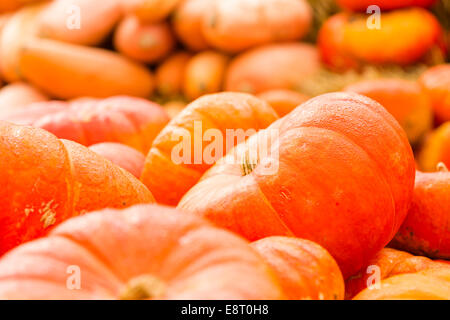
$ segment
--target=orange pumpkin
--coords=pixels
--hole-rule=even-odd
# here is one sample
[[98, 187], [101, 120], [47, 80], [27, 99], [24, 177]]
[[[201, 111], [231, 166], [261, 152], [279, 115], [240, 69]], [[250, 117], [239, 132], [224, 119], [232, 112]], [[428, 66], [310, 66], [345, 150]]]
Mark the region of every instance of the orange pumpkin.
[[366, 289], [357, 295], [354, 299], [357, 300], [450, 300], [450, 268], [440, 268], [438, 269], [430, 269], [410, 274], [403, 274], [388, 278], [382, 281], [379, 289]]
[[40, 15], [37, 24], [37, 34], [42, 37], [81, 45], [97, 45], [103, 42], [112, 31], [123, 15], [122, 6], [119, 0], [98, 1], [84, 0], [59, 0], [57, 1], [52, 1], [49, 6], [45, 8]]
[[386, 79], [383, 78], [379, 79], [362, 81], [348, 86], [345, 91], [355, 92], [366, 96], [375, 100], [385, 107], [395, 118], [400, 124], [406, 132], [410, 142], [414, 145], [421, 141], [424, 136], [432, 127], [433, 118], [431, 106], [428, 96], [416, 82], [399, 79]]
[[90, 211], [107, 207], [122, 208], [139, 203], [147, 203], [155, 201], [148, 189], [129, 173], [82, 146], [70, 141], [58, 139], [53, 135], [42, 129], [14, 125], [0, 120], [0, 185], [5, 186], [0, 189], [0, 255], [22, 243], [45, 235], [55, 225], [71, 217]]
[[89, 149], [109, 160], [116, 165], [126, 170], [132, 174], [139, 179], [141, 175], [144, 165], [145, 160], [145, 156], [140, 152], [135, 149], [130, 147], [123, 144], [118, 143], [104, 142], [106, 143], [101, 143], [90, 146]]
[[[160, 204], [176, 205], [181, 198], [200, 178], [204, 172], [226, 153], [230, 149], [256, 131], [265, 128], [278, 118], [274, 110], [265, 102], [251, 95], [239, 93], [220, 93], [201, 97], [190, 104], [171, 120], [156, 138], [147, 156], [144, 170], [141, 179], [152, 192]], [[221, 135], [218, 137], [213, 135], [209, 133]]]
[[154, 23], [161, 22], [171, 14], [179, 3], [181, 0], [122, 0], [122, 3], [126, 11], [135, 15], [144, 23]]
[[34, 39], [25, 44], [22, 48], [19, 55], [19, 69], [22, 76], [35, 86], [58, 98], [71, 99], [85, 96], [102, 98], [117, 95], [127, 95], [141, 97], [149, 97], [153, 91], [154, 85], [154, 79], [152, 73], [142, 65], [132, 62], [118, 54], [107, 50], [63, 43], [58, 41], [38, 39]]
[[369, 29], [367, 16], [343, 12], [330, 17], [324, 24], [319, 33], [318, 43], [323, 62], [333, 69], [342, 70], [358, 68], [365, 64], [387, 65], [392, 64], [409, 65], [423, 59], [434, 50], [441, 50], [443, 30], [437, 19], [429, 11], [419, 8], [412, 8], [382, 13], [380, 19], [381, 23], [379, 27], [375, 25]]
[[396, 1], [388, 0], [337, 0], [338, 4], [344, 8], [357, 11], [366, 11], [368, 7], [374, 5], [378, 6], [382, 10], [389, 10], [396, 9], [413, 6], [429, 7], [437, 0], [394, 0]]
[[[214, 227], [202, 220], [168, 208], [152, 205], [143, 205], [120, 211], [108, 209], [72, 219], [55, 229], [46, 237], [21, 246], [0, 259], [0, 299], [186, 299], [190, 300], [219, 299], [282, 299], [283, 294], [272, 271], [267, 267], [259, 255], [250, 248], [247, 242], [229, 232]], [[77, 270], [81, 270], [81, 286], [77, 288]], [[69, 285], [79, 290], [67, 290]]]
[[417, 172], [414, 193], [411, 208], [392, 244], [396, 248], [438, 259], [450, 259], [450, 172], [445, 169], [440, 172], [428, 173]]
[[4, 115], [8, 113], [14, 112], [32, 103], [37, 102], [47, 101], [48, 97], [39, 90], [28, 84], [24, 82], [17, 82], [8, 85], [0, 89], [0, 118], [4, 118]]
[[251, 240], [255, 240], [274, 235], [296, 236], [316, 242], [324, 247], [337, 261], [345, 278], [359, 270], [394, 237], [407, 213], [413, 192], [415, 167], [413, 153], [404, 132], [397, 122], [381, 105], [366, 97], [351, 93], [334, 93], [313, 98], [233, 150], [225, 157], [218, 161], [182, 199], [177, 207], [206, 218], [219, 226], [229, 229]]
[[169, 120], [168, 116], [161, 106], [143, 99], [128, 97], [112, 97], [104, 100], [90, 99], [79, 100], [67, 103], [59, 101], [38, 103], [23, 108], [0, 119], [23, 125], [30, 125], [44, 129], [54, 134], [59, 138], [71, 140], [87, 146], [102, 142], [120, 142], [143, 152], [147, 152], [156, 136]]
[[188, 53], [184, 51], [180, 51], [170, 56], [157, 67], [156, 74], [156, 85], [158, 93], [164, 96], [174, 96], [181, 95], [185, 77], [186, 69], [188, 63], [192, 56]]
[[164, 22], [152, 24], [144, 24], [139, 21], [137, 17], [133, 16], [128, 16], [122, 20], [116, 30], [114, 38], [114, 43], [117, 50], [124, 55], [135, 60], [147, 63], [155, 63], [166, 57], [173, 49], [175, 45], [175, 40], [168, 23]]
[[266, 91], [276, 89], [299, 90], [304, 80], [319, 70], [320, 66], [320, 59], [316, 48], [312, 45], [300, 43], [284, 43], [282, 44], [272, 44], [254, 49], [237, 56], [231, 63], [226, 74], [225, 83], [225, 90], [251, 93], [256, 94]]
[[443, 124], [432, 132], [427, 138], [418, 156], [418, 160], [420, 169], [427, 172], [431, 172], [436, 171], [438, 164], [442, 162], [448, 167], [450, 167], [450, 121]]
[[345, 291], [346, 299], [350, 299], [365, 289], [376, 284], [374, 280], [377, 276], [379, 281], [389, 278], [393, 276], [408, 273], [415, 273], [424, 270], [438, 268], [449, 268], [450, 266], [446, 263], [434, 261], [422, 256], [414, 256], [406, 252], [388, 248], [384, 248], [372, 258], [362, 270], [348, 279], [345, 284]]
[[306, 240], [296, 238], [282, 237], [268, 237], [252, 243], [252, 247], [262, 256], [275, 273], [280, 281], [283, 291], [289, 300], [342, 300], [344, 296], [344, 283], [342, 275], [336, 262], [326, 250], [316, 243]]
[[225, 1], [213, 1], [204, 14], [203, 19], [203, 33], [208, 43], [218, 49], [230, 52], [239, 52], [256, 46], [273, 42], [293, 41], [302, 38], [309, 30], [312, 20], [312, 12], [311, 8], [307, 2], [303, 0], [268, 0], [264, 1], [244, 0], [229, 0]]
[[443, 64], [429, 69], [423, 74], [419, 80], [419, 82], [425, 90], [429, 96], [432, 102], [432, 106], [438, 123], [441, 123], [446, 121], [450, 121], [450, 64]]
[[229, 60], [228, 56], [218, 52], [212, 51], [205, 51], [195, 55], [188, 63], [185, 70], [183, 92], [186, 98], [191, 101], [202, 96], [202, 95], [219, 92], [222, 88], [226, 70]]
[[289, 90], [270, 90], [262, 93], [258, 95], [259, 98], [264, 100], [270, 104], [280, 117], [282, 117], [289, 113], [293, 110], [298, 106], [307, 101], [310, 97], [295, 91]]

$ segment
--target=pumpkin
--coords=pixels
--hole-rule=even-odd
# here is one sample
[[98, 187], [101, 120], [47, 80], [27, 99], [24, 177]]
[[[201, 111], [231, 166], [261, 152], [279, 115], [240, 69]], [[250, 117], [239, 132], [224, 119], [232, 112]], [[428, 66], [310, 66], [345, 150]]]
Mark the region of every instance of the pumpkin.
[[429, 99], [427, 95], [416, 82], [399, 79], [393, 79], [381, 78], [373, 80], [364, 80], [346, 87], [344, 90], [361, 94], [373, 99], [385, 107], [395, 118], [406, 132], [409, 140], [411, 144], [415, 145], [422, 140], [426, 133], [432, 128], [433, 116]]
[[274, 235], [296, 236], [316, 242], [328, 250], [338, 263], [345, 278], [355, 273], [392, 239], [406, 216], [413, 192], [415, 167], [413, 154], [405, 133], [394, 118], [381, 105], [366, 97], [352, 93], [332, 93], [313, 98], [282, 118], [239, 145], [225, 157], [219, 160], [181, 200], [178, 207], [183, 210], [208, 219], [217, 225], [233, 231], [250, 240], [255, 240]]
[[390, 0], [337, 0], [338, 4], [342, 7], [348, 9], [356, 11], [366, 11], [368, 7], [374, 5], [378, 6], [382, 10], [389, 10], [396, 9], [413, 6], [428, 7], [435, 3], [437, 0], [398, 0], [394, 1]]
[[438, 269], [430, 269], [410, 274], [402, 274], [383, 280], [379, 289], [366, 289], [357, 295], [354, 299], [357, 300], [450, 300], [450, 268], [440, 268]]
[[406, 252], [397, 250], [390, 248], [384, 248], [371, 259], [365, 267], [346, 281], [345, 286], [345, 293], [346, 299], [350, 299], [368, 287], [376, 284], [374, 281], [377, 276], [379, 281], [389, 278], [393, 276], [408, 273], [415, 273], [424, 270], [438, 268], [449, 268], [449, 265], [445, 263], [432, 260], [422, 256], [415, 256]]
[[118, 143], [104, 142], [106, 143], [101, 143], [90, 146], [89, 149], [109, 160], [116, 165], [126, 170], [132, 174], [139, 179], [143, 169], [145, 160], [145, 155], [135, 149], [125, 145]]
[[123, 15], [122, 6], [119, 0], [98, 1], [84, 0], [59, 0], [57, 1], [52, 1], [42, 12], [39, 17], [37, 24], [37, 34], [42, 37], [80, 45], [100, 45], [112, 31]]
[[[318, 43], [323, 62], [328, 66], [336, 70], [345, 70], [355, 68], [359, 68], [365, 64], [387, 65], [394, 64], [404, 66], [412, 64], [424, 59], [435, 50], [440, 51], [442, 42], [442, 28], [436, 18], [427, 10], [420, 8], [411, 8], [382, 13], [380, 17], [381, 27], [368, 28], [367, 16], [363, 15], [353, 14], [347, 12], [339, 13], [329, 18], [324, 24], [319, 32]], [[418, 32], [411, 32], [412, 28]]]
[[127, 95], [139, 97], [149, 97], [153, 91], [154, 85], [154, 79], [152, 73], [142, 65], [132, 62], [118, 54], [104, 49], [92, 48], [50, 40], [34, 39], [24, 44], [19, 54], [19, 69], [24, 78], [37, 87], [58, 98], [69, 99], [86, 96], [102, 98], [117, 95]]
[[176, 34], [179, 39], [185, 46], [194, 51], [201, 51], [209, 49], [210, 47], [203, 33], [203, 21], [205, 13], [209, 11], [212, 5], [212, 1], [208, 0], [182, 0], [181, 2], [174, 12], [173, 21], [173, 27]]
[[449, 195], [450, 189], [450, 173], [445, 167], [441, 172], [427, 173], [417, 172], [413, 199], [411, 207], [407, 216], [396, 236], [392, 242], [392, 246], [411, 252], [438, 259], [450, 259], [450, 199]]
[[186, 98], [191, 101], [203, 95], [221, 91], [227, 66], [229, 61], [229, 57], [219, 52], [211, 51], [204, 51], [191, 58], [186, 67], [185, 72], [183, 88], [183, 92]]
[[418, 156], [418, 160], [420, 169], [427, 172], [431, 172], [436, 171], [438, 164], [442, 162], [447, 166], [450, 167], [450, 121], [443, 124], [432, 132], [427, 138]]
[[147, 23], [155, 23], [160, 22], [169, 16], [174, 10], [178, 4], [179, 4], [180, 0], [122, 0], [122, 3], [126, 11], [138, 17], [142, 22]]
[[4, 115], [6, 113], [13, 112], [28, 105], [32, 103], [37, 102], [47, 101], [48, 97], [43, 93], [39, 90], [32, 86], [24, 82], [17, 82], [8, 85], [0, 89], [0, 114]]
[[31, 4], [37, 2], [41, 0], [2, 0], [0, 4], [0, 13], [11, 11], [15, 10], [25, 5]]
[[225, 83], [225, 90], [251, 93], [256, 94], [275, 89], [299, 90], [305, 79], [316, 73], [320, 67], [320, 59], [317, 50], [313, 45], [300, 43], [285, 43], [281, 44], [273, 44], [260, 47], [241, 54], [234, 58], [231, 63], [226, 74]]
[[30, 125], [44, 129], [54, 134], [59, 138], [71, 140], [87, 146], [102, 142], [120, 142], [146, 153], [150, 148], [152, 142], [162, 128], [170, 121], [168, 116], [161, 106], [143, 99], [121, 96], [101, 100], [95, 99], [87, 99], [70, 102], [46, 102], [30, 105], [1, 119], [9, 121], [17, 124]]
[[114, 43], [117, 50], [124, 55], [130, 58], [141, 62], [150, 63], [154, 63], [158, 62], [167, 56], [173, 49], [175, 45], [175, 39], [167, 22], [163, 22], [152, 24], [144, 24], [139, 21], [137, 17], [129, 15], [122, 20], [116, 30], [114, 38]]
[[281, 118], [293, 110], [298, 106], [308, 100], [310, 97], [295, 91], [289, 90], [270, 90], [259, 94], [258, 97], [268, 102], [277, 113]]
[[226, 1], [213, 1], [204, 13], [202, 31], [208, 43], [220, 50], [236, 53], [256, 46], [274, 42], [294, 41], [300, 39], [309, 31], [312, 21], [312, 10], [308, 3], [304, 0], [268, 0], [264, 1], [244, 0], [228, 0]]
[[304, 239], [285, 237], [268, 237], [252, 243], [252, 247], [262, 256], [278, 277], [283, 291], [289, 300], [342, 300], [344, 296], [344, 281], [342, 275], [336, 262], [326, 250], [316, 243]]
[[[225, 92], [201, 97], [190, 104], [171, 120], [167, 126], [161, 131], [154, 141], [152, 147], [147, 155], [145, 166], [141, 179], [152, 192], [160, 204], [176, 205], [181, 198], [200, 178], [205, 171], [209, 168], [230, 149], [253, 133], [268, 126], [278, 118], [274, 110], [265, 102], [251, 95], [240, 93], [229, 93]], [[207, 136], [211, 133], [221, 136]], [[187, 144], [188, 149], [183, 150]]]
[[53, 226], [71, 217], [90, 211], [107, 207], [122, 208], [139, 203], [153, 202], [154, 200], [148, 189], [129, 173], [75, 142], [58, 139], [43, 129], [14, 125], [0, 120], [0, 182], [2, 186], [0, 192], [0, 255], [22, 243], [45, 235]]
[[442, 123], [446, 121], [450, 121], [450, 64], [443, 64], [431, 68], [424, 72], [424, 74], [420, 77], [419, 82], [423, 87], [429, 96], [432, 102], [432, 107], [436, 117], [437, 123]]
[[184, 79], [187, 65], [192, 56], [187, 52], [181, 51], [171, 55], [166, 59], [157, 67], [156, 72], [156, 85], [158, 93], [164, 96], [177, 96], [181, 95], [184, 83]]
[[[251, 249], [247, 242], [229, 232], [214, 227], [202, 220], [166, 207], [151, 205], [142, 205], [123, 210], [105, 210], [72, 219], [55, 229], [46, 237], [26, 244], [12, 251], [0, 260], [0, 299], [167, 299], [171, 300], [240, 299], [279, 299], [284, 297], [273, 273], [258, 254]], [[82, 271], [79, 290], [67, 290], [67, 283], [76, 286], [76, 280], [70, 283], [69, 266], [76, 266]]]

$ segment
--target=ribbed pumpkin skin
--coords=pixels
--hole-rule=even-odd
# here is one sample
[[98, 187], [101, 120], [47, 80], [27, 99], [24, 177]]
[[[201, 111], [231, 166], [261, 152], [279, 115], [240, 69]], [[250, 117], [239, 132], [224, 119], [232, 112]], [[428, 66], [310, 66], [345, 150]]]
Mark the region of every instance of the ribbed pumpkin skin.
[[417, 172], [414, 193], [411, 208], [407, 216], [393, 242], [392, 245], [400, 249], [438, 259], [450, 259], [450, 172], [443, 172], [427, 173]]
[[350, 299], [368, 287], [368, 285], [372, 285], [372, 280], [375, 273], [373, 268], [374, 266], [379, 268], [380, 281], [397, 275], [408, 273], [415, 273], [424, 270], [438, 268], [450, 268], [448, 264], [438, 261], [434, 261], [428, 258], [421, 256], [415, 256], [406, 252], [397, 250], [390, 248], [384, 248], [372, 258], [362, 270], [348, 279], [345, 284], [345, 293], [346, 299]]
[[[258, 254], [251, 249], [246, 241], [226, 231], [214, 227], [202, 220], [172, 209], [151, 205], [133, 207], [122, 211], [109, 209], [72, 219], [57, 228], [46, 237], [19, 247], [3, 257], [0, 261], [0, 299], [115, 299], [119, 298], [138, 299], [282, 299], [283, 295], [274, 275]], [[67, 286], [69, 274], [67, 270], [69, 266], [79, 267], [81, 271], [81, 288], [77, 290], [68, 290]]]
[[354, 300], [450, 300], [450, 268], [440, 268], [438, 269], [430, 269], [410, 274], [403, 274], [391, 277], [381, 282], [381, 288], [373, 290], [366, 289], [357, 295]]
[[69, 218], [89, 211], [106, 208], [123, 208], [139, 203], [149, 203], [154, 202], [153, 196], [139, 181], [130, 174], [84, 147], [71, 141], [57, 139], [55, 136], [42, 129], [12, 125], [0, 120], [0, 183], [3, 187], [0, 190], [0, 255], [22, 243], [47, 234], [51, 227]]
[[170, 119], [161, 106], [143, 99], [123, 96], [118, 96], [105, 99], [96, 99], [86, 98], [69, 102], [55, 101], [32, 104], [15, 112], [0, 116], [0, 119], [19, 124], [36, 126], [55, 134], [58, 138], [71, 140], [87, 146], [103, 142], [117, 142], [125, 144], [145, 153], [149, 150], [153, 140]]
[[344, 296], [344, 283], [342, 275], [336, 262], [326, 250], [316, 243], [304, 239], [285, 237], [268, 237], [252, 243], [252, 247], [264, 258], [267, 263], [275, 272], [280, 281], [283, 291], [289, 300], [342, 300]]
[[[219, 130], [223, 138], [223, 154], [227, 153], [227, 147], [232, 148], [236, 145], [237, 141], [230, 146], [227, 146], [226, 131], [236, 129], [245, 131], [250, 130], [257, 131], [267, 127], [278, 118], [275, 111], [265, 102], [249, 94], [224, 92], [201, 97], [190, 104], [171, 120], [156, 138], [147, 156], [144, 170], [141, 179], [156, 197], [158, 203], [170, 205], [177, 205], [182, 196], [199, 180], [205, 171], [213, 165], [204, 160], [204, 151], [211, 142], [203, 142], [201, 136], [194, 131], [196, 122], [201, 127], [203, 135], [209, 129]], [[171, 154], [182, 141], [182, 136], [176, 136], [188, 132], [190, 144], [192, 148], [190, 163], [175, 163]], [[196, 164], [194, 146], [200, 147], [202, 159]], [[214, 156], [219, 158], [218, 154]]]
[[450, 64], [444, 64], [433, 67], [429, 69], [423, 74], [419, 80], [419, 82], [423, 87], [429, 96], [432, 102], [433, 110], [436, 116], [436, 120], [440, 123], [447, 121], [450, 121]]
[[[393, 117], [381, 106], [371, 99], [352, 93], [333, 93], [311, 99], [286, 116], [240, 145], [222, 159], [203, 176], [201, 181], [188, 192], [180, 202], [179, 208], [206, 218], [218, 225], [234, 231], [251, 240], [255, 240], [274, 235], [293, 235], [316, 242], [324, 247], [337, 261], [345, 278], [355, 273], [393, 238], [407, 213], [413, 192], [415, 167], [412, 151], [405, 134]], [[270, 152], [267, 157], [249, 159], [247, 154], [256, 154], [255, 150], [268, 140], [259, 141], [264, 134], [273, 140], [269, 147]], [[266, 166], [276, 168], [275, 172], [267, 173]]]

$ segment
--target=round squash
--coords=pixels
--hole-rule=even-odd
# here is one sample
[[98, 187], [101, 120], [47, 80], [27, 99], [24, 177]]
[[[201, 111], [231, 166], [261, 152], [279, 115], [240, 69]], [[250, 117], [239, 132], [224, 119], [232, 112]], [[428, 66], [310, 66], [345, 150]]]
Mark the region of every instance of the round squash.
[[413, 192], [415, 168], [414, 157], [405, 133], [396, 120], [378, 103], [366, 97], [352, 93], [333, 93], [313, 98], [282, 118], [239, 145], [225, 157], [218, 161], [182, 199], [178, 205], [180, 209], [205, 217], [219, 226], [229, 229], [251, 240], [277, 235], [295, 236], [316, 242], [324, 247], [337, 261], [345, 278], [355, 273], [393, 238], [407, 214]]
[[[283, 295], [274, 275], [258, 254], [251, 249], [246, 241], [226, 231], [214, 227], [202, 220], [172, 209], [159, 206], [149, 205], [133, 207], [122, 211], [109, 209], [72, 219], [55, 229], [46, 237], [19, 247], [0, 259], [0, 299], [124, 299], [128, 300], [159, 299], [179, 300], [234, 299], [282, 299]], [[67, 290], [74, 287], [79, 290]]]
[[187, 65], [190, 60], [192, 56], [188, 53], [184, 51], [180, 51], [170, 56], [165, 60], [157, 67], [156, 74], [156, 85], [158, 93], [165, 97], [181, 96], [182, 92], [186, 70]]
[[444, 64], [433, 67], [429, 69], [423, 74], [419, 80], [419, 82], [423, 87], [429, 96], [432, 102], [432, 106], [437, 122], [440, 123], [447, 121], [450, 121], [450, 64]]
[[418, 161], [420, 169], [427, 172], [432, 172], [436, 171], [439, 163], [443, 163], [448, 167], [450, 167], [450, 121], [443, 124], [432, 132], [427, 138], [418, 156]]

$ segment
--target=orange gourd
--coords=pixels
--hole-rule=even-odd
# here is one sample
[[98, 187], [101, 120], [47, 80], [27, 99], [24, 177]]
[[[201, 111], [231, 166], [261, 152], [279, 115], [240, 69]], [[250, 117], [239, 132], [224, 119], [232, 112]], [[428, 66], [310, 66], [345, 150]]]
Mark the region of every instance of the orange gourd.
[[432, 102], [432, 107], [436, 117], [437, 122], [440, 123], [447, 121], [450, 121], [450, 64], [444, 64], [433, 67], [429, 69], [423, 74], [419, 80], [419, 82], [425, 90], [429, 96]]
[[269, 103], [281, 118], [293, 110], [298, 106], [310, 99], [310, 97], [298, 92], [290, 90], [270, 90], [259, 94], [258, 97], [263, 100]]
[[143, 99], [119, 96], [101, 100], [95, 99], [87, 99], [70, 102], [62, 102], [56, 101], [32, 104], [16, 112], [8, 114], [5, 118], [0, 118], [17, 124], [37, 126], [54, 134], [59, 138], [71, 140], [86, 146], [102, 142], [117, 142], [125, 144], [143, 152], [147, 152], [156, 136], [169, 120], [168, 116], [161, 106]]
[[[190, 104], [171, 120], [155, 139], [151, 149], [147, 155], [145, 166], [141, 179], [153, 193], [160, 204], [176, 205], [181, 198], [200, 178], [204, 172], [226, 153], [230, 149], [253, 133], [268, 126], [278, 118], [274, 110], [265, 102], [251, 95], [239, 93], [225, 93], [202, 96]], [[227, 129], [231, 134], [227, 139]], [[209, 133], [221, 136], [208, 136]], [[187, 144], [187, 149], [183, 150]], [[217, 148], [213, 148], [217, 144]]]
[[145, 155], [135, 149], [120, 143], [105, 142], [90, 146], [89, 149], [109, 160], [116, 165], [126, 170], [132, 174], [139, 179], [141, 175], [144, 165], [145, 159]]
[[180, 0], [122, 0], [122, 4], [126, 11], [135, 15], [144, 23], [153, 23], [160, 22], [166, 18], [174, 11]]
[[418, 161], [420, 169], [427, 172], [431, 172], [436, 171], [439, 163], [443, 163], [448, 167], [450, 167], [450, 121], [445, 123], [444, 123], [432, 132], [430, 134], [427, 138], [418, 156]]
[[185, 74], [187, 65], [192, 56], [188, 53], [184, 51], [180, 51], [170, 56], [165, 60], [157, 67], [156, 74], [156, 85], [158, 93], [164, 96], [176, 96], [181, 95], [184, 82]]
[[289, 300], [342, 300], [344, 296], [344, 281], [342, 275], [336, 262], [326, 250], [316, 243], [306, 240], [297, 238], [281, 237], [268, 237], [252, 243], [252, 247], [262, 256], [275, 273], [280, 281], [283, 291]]
[[281, 44], [274, 44], [263, 46], [250, 50], [239, 55], [232, 60], [226, 74], [225, 83], [225, 90], [251, 93], [256, 94], [275, 89], [299, 90], [306, 79], [318, 71], [320, 67], [320, 58], [315, 47], [309, 44], [297, 43], [285, 43]]
[[333, 93], [314, 98], [303, 104], [287, 115], [239, 145], [225, 157], [219, 160], [180, 201], [178, 208], [206, 218], [218, 225], [233, 231], [252, 241], [275, 235], [295, 236], [316, 242], [328, 250], [338, 263], [345, 278], [355, 273], [393, 238], [406, 216], [413, 193], [415, 168], [414, 157], [406, 136], [399, 124], [381, 105], [366, 97], [351, 93]]
[[139, 203], [149, 203], [155, 201], [147, 188], [129, 173], [75, 142], [58, 139], [53, 135], [42, 129], [14, 125], [0, 120], [0, 183], [3, 187], [0, 190], [0, 255], [22, 243], [43, 236], [56, 225], [69, 218], [94, 210], [108, 207], [115, 208], [123, 208]]
[[[151, 205], [142, 205], [119, 211], [108, 209], [72, 219], [55, 229], [46, 237], [23, 245], [3, 257], [0, 261], [0, 299], [147, 299], [190, 300], [223, 299], [227, 300], [280, 299], [284, 297], [275, 277], [259, 255], [250, 248], [247, 242], [231, 233], [214, 227], [202, 220], [166, 207]], [[80, 267], [82, 283], [78, 290], [68, 290], [68, 270], [77, 273], [71, 266]], [[76, 281], [70, 285], [76, 287]]]

